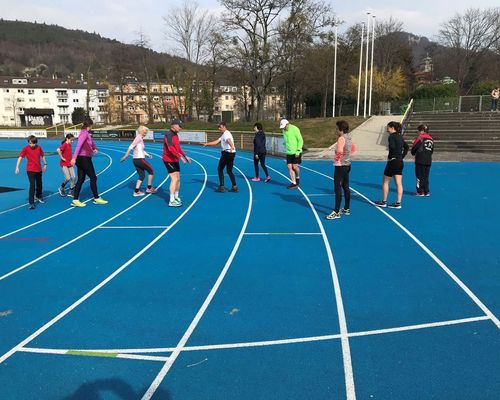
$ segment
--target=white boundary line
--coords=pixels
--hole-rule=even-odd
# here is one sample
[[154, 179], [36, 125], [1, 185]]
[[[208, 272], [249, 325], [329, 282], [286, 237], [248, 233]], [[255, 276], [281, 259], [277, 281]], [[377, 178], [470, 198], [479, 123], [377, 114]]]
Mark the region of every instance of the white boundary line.
[[[67, 353], [72, 350], [49, 349], [24, 347], [18, 350], [20, 352], [40, 354], [53, 354], [71, 356], [81, 356], [92, 357], [92, 355], [82, 354], [75, 354]], [[146, 361], [159, 361], [164, 362], [168, 360], [168, 357], [160, 356], [154, 356], [134, 354], [123, 354], [119, 353], [114, 357], [108, 357], [111, 358], [116, 358], [137, 360]]]
[[279, 236], [297, 235], [301, 236], [318, 235], [322, 235], [322, 233], [320, 232], [309, 232], [311, 233], [303, 232], [261, 232], [263, 233], [257, 232], [248, 232], [244, 234], [247, 236], [272, 235]]
[[[206, 186], [207, 178], [205, 177], [202, 187], [198, 194], [193, 201], [173, 222], [168, 228], [163, 231], [142, 249], [105, 279], [86, 294], [36, 331], [0, 357], [0, 364], [1, 364], [22, 348], [65, 316], [89, 298], [107, 284], [148, 250], [172, 229], [187, 213], [191, 209], [201, 196], [204, 191]], [[203, 171], [206, 172], [205, 167], [195, 160], [194, 161], [200, 165]]]
[[[149, 400], [154, 394], [185, 346], [211, 302], [219, 288], [229, 269], [238, 250], [244, 235], [251, 214], [253, 197], [252, 193], [252, 189], [248, 179], [239, 168], [234, 168], [241, 173], [245, 180], [249, 190], [249, 198], [247, 212], [243, 225], [237, 240], [220, 274], [202, 305], [194, 318], [175, 348], [173, 352], [141, 399], [145, 400]], [[217, 158], [211, 155], [202, 154], [206, 157]]]
[[[298, 190], [302, 193], [315, 217], [322, 235], [328, 259], [331, 272], [334, 292], [335, 297], [339, 323], [344, 370], [346, 391], [346, 396], [347, 400], [352, 400], [356, 399], [355, 389], [349, 340], [347, 325], [338, 276], [335, 263], [329, 242], [321, 220], [318, 215], [317, 212], [312, 203], [304, 191], [298, 186]], [[273, 167], [267, 167], [290, 182], [288, 177]], [[241, 159], [249, 161], [254, 161], [246, 157], [238, 157]], [[142, 399], [145, 400], [149, 398], [145, 397]]]
[[[108, 157], [110, 161], [110, 162], [103, 170], [96, 174], [98, 176], [105, 172], [107, 169], [111, 167], [112, 163], [112, 158], [106, 153], [102, 152], [99, 154], [102, 154]], [[24, 203], [24, 204], [14, 207], [10, 209], [5, 210], [0, 212], [0, 215], [24, 207], [25, 207], [30, 204], [28, 203]], [[47, 198], [48, 198], [59, 194], [57, 191], [47, 196], [44, 197]]]
[[[500, 328], [500, 321], [493, 313], [460, 279], [426, 246], [404, 226], [391, 215], [383, 209], [375, 206], [375, 204], [360, 192], [350, 187], [351, 190], [364, 199], [382, 213], [400, 228], [405, 233], [435, 261], [448, 275], [474, 302], [491, 320], [496, 325], [499, 330]], [[307, 167], [301, 167], [331, 180], [334, 178], [315, 170]]]
[[[233, 349], [293, 344], [335, 340], [341, 338], [340, 334], [327, 335], [264, 341], [235, 343], [212, 345], [187, 346], [180, 351], [185, 352], [206, 351], [225, 349]], [[349, 337], [359, 337], [418, 330], [430, 329], [432, 328], [472, 323], [491, 320], [486, 316], [475, 317], [414, 325], [367, 331], [353, 332], [349, 333]], [[23, 347], [19, 351], [44, 354], [57, 354], [68, 355], [67, 352], [72, 351], [91, 353], [134, 354], [171, 353], [177, 348], [147, 348], [125, 349], [51, 349]]]
[[101, 229], [165, 229], [169, 227], [167, 226], [102, 226], [98, 228]]

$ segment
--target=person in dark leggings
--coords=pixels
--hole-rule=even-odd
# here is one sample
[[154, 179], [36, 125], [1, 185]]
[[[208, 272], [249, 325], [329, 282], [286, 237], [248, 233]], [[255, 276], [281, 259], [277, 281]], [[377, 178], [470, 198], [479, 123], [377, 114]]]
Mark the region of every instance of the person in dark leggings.
[[266, 183], [270, 181], [270, 177], [265, 162], [266, 154], [267, 154], [265, 133], [264, 133], [262, 123], [255, 123], [254, 128], [255, 135], [253, 140], [254, 148], [254, 163], [255, 177], [251, 180], [256, 182], [260, 181], [259, 172], [259, 162], [265, 174], [265, 181]]
[[87, 205], [80, 201], [79, 198], [80, 192], [86, 176], [88, 176], [90, 181], [90, 187], [94, 198], [93, 203], [96, 204], [107, 204], [108, 202], [99, 196], [97, 186], [97, 175], [96, 175], [92, 160], [92, 156], [98, 153], [96, 146], [89, 133], [89, 131], [93, 124], [93, 120], [87, 119], [83, 124], [78, 137], [78, 141], [71, 163], [72, 167], [76, 164], [78, 170], [77, 175], [77, 182], [74, 191], [74, 198], [71, 205], [75, 207], [84, 207]]
[[[338, 136], [337, 142], [335, 147], [334, 166], [335, 209], [328, 215], [325, 218], [329, 220], [340, 218], [341, 214], [350, 215], [350, 199], [349, 176], [351, 169], [351, 155], [356, 151], [356, 147], [352, 140], [349, 130], [349, 126], [346, 120], [340, 120], [336, 122], [336, 132]], [[342, 189], [344, 193], [344, 207], [341, 211], [340, 207], [342, 198]]]
[[225, 122], [219, 122], [218, 128], [222, 135], [221, 137], [213, 141], [202, 144], [205, 146], [213, 146], [220, 143], [222, 148], [221, 155], [218, 166], [219, 187], [214, 190], [217, 192], [225, 192], [224, 181], [224, 167], [227, 173], [230, 178], [232, 185], [230, 192], [238, 192], [238, 188], [236, 184], [234, 173], [232, 172], [236, 151], [233, 137], [230, 131], [228, 130]]

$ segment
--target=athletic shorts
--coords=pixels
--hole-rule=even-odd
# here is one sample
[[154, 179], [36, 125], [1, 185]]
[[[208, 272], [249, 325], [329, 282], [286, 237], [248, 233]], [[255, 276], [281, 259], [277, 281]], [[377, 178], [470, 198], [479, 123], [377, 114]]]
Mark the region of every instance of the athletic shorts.
[[402, 175], [404, 164], [403, 160], [398, 159], [394, 159], [387, 162], [384, 172], [384, 176], [392, 177], [396, 175]]
[[167, 169], [168, 173], [180, 172], [180, 166], [179, 162], [170, 162], [164, 161], [164, 163]]
[[299, 155], [291, 154], [292, 155], [287, 154], [286, 156], [287, 164], [301, 164], [302, 158], [301, 160], [302, 154], [301, 152]]

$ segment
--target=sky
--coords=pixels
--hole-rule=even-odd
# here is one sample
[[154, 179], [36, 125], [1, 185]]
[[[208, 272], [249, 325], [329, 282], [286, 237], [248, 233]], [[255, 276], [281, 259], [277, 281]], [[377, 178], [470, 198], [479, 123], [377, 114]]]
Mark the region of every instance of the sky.
[[[0, 0], [1, 19], [55, 24], [71, 29], [78, 29], [98, 33], [102, 36], [118, 40], [125, 43], [131, 43], [137, 39], [137, 32], [142, 31], [150, 40], [153, 50], [175, 54], [174, 45], [165, 37], [166, 23], [164, 17], [175, 7], [180, 7], [185, 0], [87, 0], [83, 1], [51, 0], [46, 1], [32, 0], [13, 1], [9, 0]], [[378, 19], [387, 20], [392, 16], [403, 23], [403, 30], [432, 39], [436, 37], [442, 24], [458, 13], [462, 13], [469, 8], [487, 8], [499, 6], [499, 0], [370, 0], [344, 0], [330, 2], [339, 19], [345, 22], [343, 28], [366, 20], [366, 13], [371, 11]], [[217, 0], [197, 0], [200, 9], [206, 9], [218, 16], [223, 10]]]

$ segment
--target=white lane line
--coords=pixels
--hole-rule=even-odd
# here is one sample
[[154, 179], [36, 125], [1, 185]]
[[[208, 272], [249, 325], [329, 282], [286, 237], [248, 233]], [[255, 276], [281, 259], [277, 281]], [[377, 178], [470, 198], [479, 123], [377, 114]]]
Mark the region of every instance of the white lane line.
[[334, 194], [330, 193], [328, 194], [308, 194], [308, 197], [314, 197], [327, 196], [331, 196], [335, 194], [333, 193]]
[[[186, 352], [204, 351], [226, 349], [233, 349], [293, 344], [335, 340], [342, 338], [340, 334], [332, 334], [326, 335], [296, 338], [250, 342], [209, 345], [191, 346], [184, 347], [181, 351]], [[349, 333], [349, 337], [357, 337], [377, 335], [392, 333], [429, 329], [433, 328], [471, 323], [491, 320], [486, 316], [475, 317], [421, 324], [390, 328], [366, 331], [354, 332]], [[171, 353], [177, 348], [136, 348], [134, 349], [79, 349], [74, 351], [88, 353], [135, 354]], [[23, 347], [20, 351], [46, 354], [65, 354], [71, 349], [44, 349]]]
[[[358, 191], [350, 187], [351, 190], [364, 199], [382, 213], [401, 229], [404, 232], [438, 264], [448, 275], [476, 304], [492, 321], [496, 325], [499, 330], [500, 328], [500, 321], [494, 314], [458, 277], [458, 276], [454, 274], [448, 266], [443, 262], [425, 245], [412, 233], [391, 215], [382, 208], [376, 207], [374, 203], [364, 195]], [[305, 169], [332, 180], [334, 179], [329, 176], [311, 168], [303, 167]]]
[[255, 232], [248, 232], [244, 234], [247, 236], [266, 235], [300, 235], [298, 236], [305, 235], [305, 236], [312, 235], [322, 235], [321, 231], [316, 233], [314, 232], [309, 232], [311, 233], [303, 232]]
[[[1, 281], [19, 272], [41, 260], [79, 240], [95, 231], [99, 229], [104, 225], [117, 218], [127, 212], [131, 209], [137, 206], [143, 201], [147, 199], [151, 195], [147, 195], [142, 198], [138, 201], [107, 220], [98, 225], [97, 225], [76, 237], [53, 249], [30, 261], [11, 271], [1, 276], [0, 277], [0, 281]], [[161, 183], [159, 187], [168, 179], [168, 175]]]
[[[36, 331], [0, 357], [0, 364], [2, 363], [10, 357], [16, 352], [41, 334], [89, 298], [107, 284], [148, 250], [155, 244], [173, 228], [187, 213], [191, 209], [201, 196], [206, 186], [207, 178], [205, 178], [199, 193], [193, 201], [173, 222], [168, 228], [163, 231], [142, 249], [105, 279], [86, 294]], [[206, 172], [205, 167], [195, 160], [193, 160], [201, 166], [202, 170]]]
[[[238, 250], [248, 224], [252, 208], [252, 189], [248, 180], [241, 170], [234, 168], [237, 170], [243, 175], [249, 190], [249, 198], [247, 212], [241, 231], [229, 257], [214, 285], [193, 320], [173, 351], [171, 355], [141, 399], [146, 400], [150, 399], [154, 394], [185, 346], [190, 337], [204, 314], [219, 288], [231, 265]], [[204, 154], [203, 155], [214, 158], [216, 157]]]
[[102, 226], [98, 228], [101, 229], [165, 229], [169, 227], [167, 226]]
[[[98, 176], [103, 173], [109, 168], [111, 167], [112, 163], [112, 158], [107, 154], [103, 152], [100, 153], [108, 157], [110, 161], [109, 163], [103, 170], [96, 174]], [[29, 205], [29, 203], [24, 203], [24, 204], [17, 206], [7, 210], [1, 211], [0, 214], [1, 215], [8, 212], [13, 211], [20, 208], [25, 207]], [[47, 196], [44, 197], [47, 198], [57, 195], [59, 195], [59, 194], [57, 191]]]
[[[94, 355], [85, 353], [79, 354], [71, 353], [70, 349], [65, 350], [55, 349], [33, 348], [28, 347], [24, 347], [17, 350], [20, 352], [40, 354], [51, 354], [71, 356], [86, 356], [91, 357]], [[169, 358], [165, 356], [155, 356], [135, 354], [124, 354], [118, 353], [111, 358], [132, 359], [132, 360], [151, 361], [155, 361], [166, 362]], [[102, 354], [111, 354], [110, 351]], [[93, 356], [98, 357], [98, 354]]]

